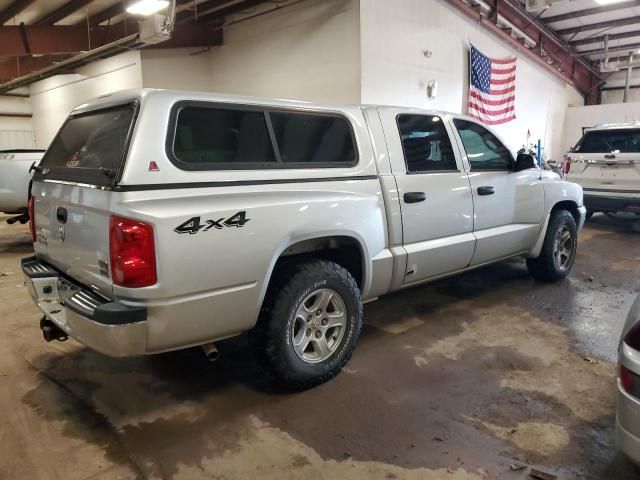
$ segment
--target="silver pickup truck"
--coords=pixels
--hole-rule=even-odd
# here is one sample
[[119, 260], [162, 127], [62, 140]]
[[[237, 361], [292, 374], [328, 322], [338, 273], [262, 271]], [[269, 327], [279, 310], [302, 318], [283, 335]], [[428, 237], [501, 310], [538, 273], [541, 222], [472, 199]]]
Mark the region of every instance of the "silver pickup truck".
[[373, 106], [321, 106], [309, 103], [187, 92], [146, 89], [114, 93], [76, 108], [60, 130], [34, 174], [31, 223], [35, 254], [21, 262], [34, 300], [44, 314], [41, 324], [46, 340], [75, 338], [89, 347], [112, 356], [142, 355], [201, 345], [211, 357], [216, 356], [215, 341], [248, 332], [250, 343], [268, 371], [290, 388], [306, 388], [331, 378], [347, 363], [362, 327], [362, 303], [387, 293], [517, 256], [525, 257], [532, 276], [542, 281], [557, 281], [569, 274], [575, 259], [578, 233], [585, 219], [582, 188], [536, 168], [530, 155], [514, 156], [490, 129], [464, 116], [415, 109]]

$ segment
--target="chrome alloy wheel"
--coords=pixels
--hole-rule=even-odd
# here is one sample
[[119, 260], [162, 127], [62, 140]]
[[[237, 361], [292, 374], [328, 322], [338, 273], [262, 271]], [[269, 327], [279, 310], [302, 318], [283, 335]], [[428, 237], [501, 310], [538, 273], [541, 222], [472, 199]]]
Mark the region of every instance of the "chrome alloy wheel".
[[575, 253], [575, 239], [572, 237], [571, 232], [567, 226], [563, 225], [559, 230], [556, 235], [553, 249], [554, 263], [559, 270], [565, 270], [571, 267]]
[[292, 341], [294, 349], [299, 358], [308, 363], [319, 363], [329, 358], [336, 350], [340, 344], [347, 327], [347, 313], [344, 301], [338, 293], [330, 289], [322, 288], [311, 292], [301, 303], [296, 312], [295, 318], [292, 324]]

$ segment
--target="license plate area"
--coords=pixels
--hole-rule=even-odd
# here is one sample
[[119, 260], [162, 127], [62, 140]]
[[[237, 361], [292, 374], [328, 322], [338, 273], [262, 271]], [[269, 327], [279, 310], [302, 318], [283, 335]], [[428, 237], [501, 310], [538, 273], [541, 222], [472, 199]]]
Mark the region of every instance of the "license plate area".
[[43, 312], [47, 317], [66, 331], [69, 329], [65, 308], [65, 302], [69, 300], [79, 289], [61, 277], [56, 276], [54, 277], [31, 278], [32, 288], [32, 294], [36, 302]]

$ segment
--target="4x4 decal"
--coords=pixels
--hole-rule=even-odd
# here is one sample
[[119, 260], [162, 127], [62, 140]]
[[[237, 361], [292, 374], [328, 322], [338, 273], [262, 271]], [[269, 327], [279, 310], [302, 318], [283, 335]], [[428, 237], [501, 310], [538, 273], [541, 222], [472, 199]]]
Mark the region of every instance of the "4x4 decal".
[[251, 220], [246, 218], [246, 211], [241, 211], [228, 218], [210, 219], [206, 220], [202, 224], [200, 216], [193, 217], [176, 227], [173, 231], [179, 234], [195, 234], [202, 230], [206, 232], [212, 228], [220, 230], [226, 227], [234, 227], [239, 228], [244, 226], [244, 225]]

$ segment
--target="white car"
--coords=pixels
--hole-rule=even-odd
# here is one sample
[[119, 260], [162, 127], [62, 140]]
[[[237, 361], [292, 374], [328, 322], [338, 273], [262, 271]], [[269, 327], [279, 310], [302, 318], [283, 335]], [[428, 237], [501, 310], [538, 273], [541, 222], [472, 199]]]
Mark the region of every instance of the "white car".
[[585, 129], [583, 136], [565, 157], [565, 171], [569, 180], [581, 185], [584, 190], [584, 202], [590, 216], [596, 212], [605, 212], [612, 213], [623, 212], [640, 214], [640, 123], [616, 124], [603, 125]]
[[42, 158], [44, 154], [45, 150], [2, 150], [0, 153], [0, 211], [9, 214], [17, 214], [22, 215], [27, 213], [29, 184], [31, 177], [30, 167], [34, 162], [38, 163]]
[[621, 335], [619, 346], [617, 385], [616, 437], [618, 448], [637, 464], [640, 465], [640, 296], [639, 294], [629, 313]]
[[22, 259], [33, 299], [43, 313], [42, 328], [46, 340], [74, 337], [88, 346], [111, 356], [143, 355], [202, 344], [210, 357], [217, 352], [212, 342], [247, 332], [265, 367], [281, 381], [294, 388], [308, 387], [333, 377], [349, 359], [362, 329], [362, 303], [387, 293], [518, 256], [526, 258], [529, 270], [536, 279], [552, 282], [568, 276], [576, 257], [577, 236], [585, 218], [581, 187], [535, 167], [531, 154], [513, 155], [493, 131], [473, 119], [449, 113], [387, 106], [329, 106], [300, 102], [189, 92], [147, 89], [115, 93], [85, 104], [72, 112], [34, 173], [31, 217], [35, 256]]

